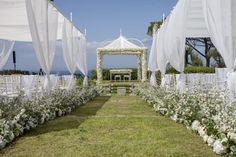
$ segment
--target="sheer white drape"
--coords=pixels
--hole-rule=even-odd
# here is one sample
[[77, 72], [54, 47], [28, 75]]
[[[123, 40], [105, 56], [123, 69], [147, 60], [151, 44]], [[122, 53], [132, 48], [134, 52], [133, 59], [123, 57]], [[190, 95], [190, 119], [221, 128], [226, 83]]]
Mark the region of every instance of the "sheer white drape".
[[85, 77], [84, 76], [83, 86], [86, 87], [88, 86], [88, 76], [87, 61], [87, 53], [86, 51], [87, 47], [86, 38], [83, 34], [81, 34], [79, 40], [79, 51], [78, 51], [79, 53], [77, 59], [78, 57], [77, 64], [78, 67]]
[[75, 80], [73, 75], [66, 75], [68, 76], [63, 76], [63, 78], [65, 82], [65, 89], [68, 89], [66, 90], [70, 89], [72, 89], [70, 88], [75, 86]]
[[11, 53], [13, 49], [14, 45], [15, 42], [13, 41], [4, 40], [0, 40], [0, 69], [4, 68], [2, 67], [7, 63], [7, 59], [8, 60]]
[[157, 85], [156, 72], [157, 71], [152, 71], [152, 73], [150, 79], [150, 85], [156, 87], [154, 86], [158, 86]]
[[164, 44], [165, 40], [165, 34], [167, 27], [169, 19], [169, 17], [167, 17], [167, 18], [163, 23], [161, 27], [158, 32], [157, 37], [157, 48], [156, 52], [157, 52], [156, 58], [157, 62], [157, 65], [163, 76], [166, 72], [166, 66], [168, 62], [167, 59], [166, 55], [167, 51], [166, 53], [166, 48]]
[[236, 4], [235, 0], [203, 0], [203, 8], [205, 17], [205, 21], [212, 41], [224, 59], [225, 63], [228, 68], [232, 70], [228, 75], [227, 79], [228, 87], [231, 91], [236, 92], [236, 38]]
[[226, 66], [231, 69], [235, 69], [236, 71], [236, 65], [234, 65], [236, 60], [236, 29], [235, 31], [236, 25], [236, 4], [235, 0], [203, 0], [203, 8], [205, 17], [205, 21], [212, 41], [224, 59]]
[[184, 58], [185, 52], [186, 32], [186, 25], [188, 10], [190, 4], [190, 0], [182, 0], [177, 3], [177, 4], [170, 17], [166, 28], [164, 39], [164, 46], [166, 50], [165, 53], [168, 61], [177, 71], [182, 72], [184, 71]]
[[183, 73], [181, 74], [177, 74], [176, 77], [176, 88], [181, 94], [185, 92], [186, 90], [186, 77]]
[[148, 70], [150, 70], [152, 72], [150, 80], [150, 84], [153, 86], [156, 86], [157, 85], [156, 80], [156, 71], [158, 71], [157, 60], [157, 33], [158, 29], [156, 25], [155, 25], [153, 29], [153, 40], [151, 49], [149, 59], [148, 66]]
[[69, 90], [73, 88], [74, 86], [74, 82], [73, 84], [74, 78], [74, 74], [76, 70], [77, 66], [77, 62], [79, 47], [78, 38], [79, 38], [77, 29], [71, 24], [71, 22], [66, 19], [64, 21], [62, 36], [62, 43], [64, 60], [66, 64], [68, 70], [70, 71], [71, 75], [70, 79], [66, 80], [72, 82], [68, 82], [66, 88]]
[[32, 94], [34, 86], [34, 76], [32, 75], [28, 75], [30, 76], [23, 76], [22, 78], [23, 90], [28, 97], [31, 98], [32, 96]]
[[35, 49], [37, 58], [42, 68], [46, 74], [47, 75], [45, 83], [45, 87], [47, 90], [50, 89], [50, 77], [49, 77], [54, 57], [56, 44], [57, 35], [58, 27], [58, 11], [51, 5], [49, 5], [49, 1], [47, 0], [38, 0], [40, 1], [32, 0], [25, 0], [26, 4], [26, 8], [27, 12], [29, 25], [34, 49]]
[[63, 35], [62, 42], [63, 52], [64, 60], [66, 64], [67, 68], [73, 76], [74, 72], [75, 73], [77, 65], [76, 66], [76, 61], [78, 50], [78, 45], [77, 47], [78, 41], [77, 43], [78, 33], [75, 33], [73, 25], [66, 19], [65, 18], [63, 29]]

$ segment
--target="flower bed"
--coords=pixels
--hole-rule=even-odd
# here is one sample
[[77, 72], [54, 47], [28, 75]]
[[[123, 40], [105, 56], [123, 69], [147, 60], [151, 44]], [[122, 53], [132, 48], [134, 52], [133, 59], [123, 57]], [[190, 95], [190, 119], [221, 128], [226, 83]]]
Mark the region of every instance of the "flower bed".
[[212, 147], [214, 152], [221, 155], [226, 154], [229, 156], [236, 156], [236, 100], [232, 103], [228, 104], [225, 102], [226, 98], [224, 96], [225, 94], [219, 91], [215, 90], [210, 91], [204, 90], [197, 90], [191, 94], [180, 94], [176, 91], [173, 90], [168, 92], [162, 89], [150, 87], [149, 85], [142, 85], [137, 87], [135, 93], [139, 95], [146, 101], [153, 106], [156, 111], [165, 116], [169, 117], [176, 122], [184, 124], [187, 128], [192, 130], [200, 135], [203, 139], [205, 143]]
[[0, 149], [3, 149], [7, 144], [11, 142], [17, 137], [23, 134], [24, 132], [36, 127], [40, 124], [42, 124], [57, 117], [63, 116], [73, 111], [77, 107], [84, 104], [97, 96], [99, 92], [97, 88], [83, 88], [79, 89], [75, 89], [70, 91], [62, 90], [58, 90], [40, 97], [36, 97], [29, 100], [22, 96], [13, 99], [5, 98], [0, 98]]

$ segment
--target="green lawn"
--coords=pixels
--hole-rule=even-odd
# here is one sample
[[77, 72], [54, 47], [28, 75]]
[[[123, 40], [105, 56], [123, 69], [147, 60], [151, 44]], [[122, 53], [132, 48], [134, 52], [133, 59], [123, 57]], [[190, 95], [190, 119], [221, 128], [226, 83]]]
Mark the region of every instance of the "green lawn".
[[202, 139], [197, 135], [188, 130], [183, 126], [155, 113], [152, 108], [138, 97], [126, 97], [114, 96], [112, 97], [99, 97], [86, 105], [81, 107], [69, 116], [59, 118], [46, 124], [41, 126], [25, 135], [9, 146], [5, 150], [0, 152], [0, 156], [5, 157], [12, 157], [16, 156], [27, 157], [68, 157], [72, 156], [79, 157], [216, 157], [211, 148], [204, 144]]

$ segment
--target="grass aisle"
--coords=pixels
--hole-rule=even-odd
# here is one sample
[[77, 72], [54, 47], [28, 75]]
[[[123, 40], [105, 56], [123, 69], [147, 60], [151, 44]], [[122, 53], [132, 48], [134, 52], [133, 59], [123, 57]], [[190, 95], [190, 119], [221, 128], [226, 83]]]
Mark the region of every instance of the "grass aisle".
[[188, 130], [183, 126], [155, 113], [150, 106], [138, 97], [124, 97], [115, 96], [111, 97], [99, 97], [86, 105], [81, 107], [70, 115], [56, 119], [32, 131], [19, 139], [8, 147], [4, 151], [0, 152], [0, 156], [4, 157], [8, 156], [9, 157], [19, 156], [24, 157], [68, 157], [72, 156], [79, 157], [212, 157], [216, 156], [207, 145], [203, 143], [202, 139], [197, 135]]

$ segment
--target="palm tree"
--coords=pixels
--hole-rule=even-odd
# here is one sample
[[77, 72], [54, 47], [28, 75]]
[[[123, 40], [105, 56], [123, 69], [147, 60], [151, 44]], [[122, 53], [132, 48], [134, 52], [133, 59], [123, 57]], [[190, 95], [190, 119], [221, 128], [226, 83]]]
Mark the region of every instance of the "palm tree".
[[158, 29], [160, 28], [163, 22], [163, 20], [160, 21], [150, 22], [149, 27], [148, 25], [147, 35], [152, 36], [153, 34], [153, 27], [156, 25]]

